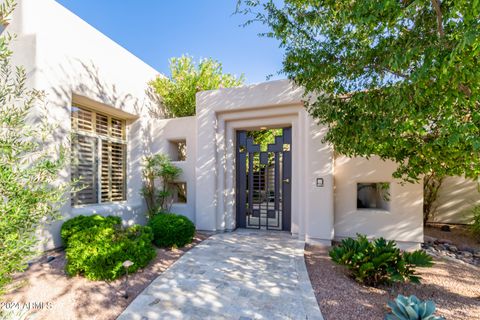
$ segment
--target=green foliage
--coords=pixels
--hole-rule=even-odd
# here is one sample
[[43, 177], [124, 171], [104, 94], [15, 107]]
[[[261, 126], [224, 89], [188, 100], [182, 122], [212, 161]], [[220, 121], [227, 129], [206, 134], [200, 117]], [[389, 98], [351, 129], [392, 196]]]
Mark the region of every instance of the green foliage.
[[77, 219], [75, 223], [70, 224], [65, 230], [75, 232], [69, 235], [66, 250], [66, 255], [67, 263], [65, 269], [68, 275], [72, 276], [80, 274], [91, 280], [113, 280], [118, 278], [125, 273], [125, 268], [121, 265], [124, 261], [129, 260], [135, 263], [127, 269], [130, 274], [145, 266], [156, 256], [156, 252], [152, 245], [153, 235], [151, 228], [135, 225], [124, 229], [117, 221], [117, 217], [108, 217], [103, 220], [97, 218], [99, 216], [91, 216]]
[[377, 286], [381, 284], [396, 282], [403, 282], [409, 280], [415, 283], [419, 283], [420, 278], [415, 272], [415, 267], [428, 267], [433, 265], [431, 256], [420, 250], [412, 252], [403, 252], [398, 249], [394, 241], [387, 241], [383, 238], [376, 239], [370, 243], [365, 235], [357, 235], [357, 239], [348, 238], [343, 240], [339, 246], [333, 248], [329, 253], [332, 260], [336, 263], [347, 267], [356, 281], [371, 286]]
[[[248, 131], [246, 136], [253, 138], [253, 142], [259, 145], [262, 152], [267, 151], [269, 144], [275, 144], [275, 136], [281, 136], [284, 130], [281, 129], [263, 129], [265, 130]], [[253, 171], [259, 171], [261, 166], [259, 157], [254, 157], [253, 162]], [[274, 153], [268, 153], [268, 159], [269, 163], [272, 163], [274, 159]], [[247, 165], [248, 167], [248, 162]]]
[[149, 225], [152, 228], [154, 236], [154, 243], [160, 247], [182, 247], [192, 242], [195, 232], [195, 226], [187, 217], [171, 213], [166, 213], [157, 215], [150, 220]]
[[[144, 185], [142, 189], [142, 194], [146, 200], [149, 219], [160, 212], [169, 212], [172, 202], [173, 191], [172, 184], [181, 174], [182, 170], [174, 165], [166, 155], [162, 154], [158, 154], [151, 156], [147, 156], [145, 159], [144, 166], [142, 171], [144, 180]], [[160, 190], [155, 186], [155, 182], [158, 178], [162, 185]]]
[[438, 317], [434, 315], [435, 311], [435, 303], [432, 301], [420, 301], [416, 296], [412, 295], [408, 297], [408, 298], [402, 295], [398, 295], [394, 301], [389, 301], [388, 305], [391, 310], [392, 311], [385, 316], [385, 320], [438, 320], [445, 319], [442, 317]]
[[68, 244], [68, 239], [74, 234], [80, 231], [91, 228], [95, 226], [102, 227], [121, 227], [122, 222], [120, 217], [113, 216], [109, 216], [105, 217], [97, 214], [96, 215], [84, 216], [80, 215], [68, 220], [62, 224], [61, 231], [61, 237], [65, 246], [69, 245]]
[[244, 76], [242, 75], [238, 78], [231, 74], [223, 73], [222, 64], [210, 58], [201, 60], [197, 65], [190, 56], [184, 56], [170, 59], [170, 78], [162, 77], [158, 77], [149, 84], [160, 97], [167, 117], [182, 117], [195, 115], [196, 97], [196, 93], [201, 91], [240, 86], [244, 81]]
[[439, 176], [463, 175], [475, 179], [480, 175], [480, 61], [480, 2], [468, 0], [397, 1], [393, 0], [360, 1], [298, 0], [241, 0], [238, 11], [251, 17], [247, 24], [259, 20], [269, 28], [265, 35], [277, 39], [285, 51], [282, 72], [299, 85], [304, 87], [309, 97], [307, 107], [312, 116], [329, 129], [325, 140], [332, 143], [338, 153], [350, 156], [376, 156], [394, 161], [399, 165], [393, 176], [412, 182], [419, 180], [423, 174], [434, 172]]
[[480, 205], [476, 205], [476, 206], [472, 208], [473, 217], [473, 221], [471, 225], [470, 224], [470, 229], [474, 237], [479, 241], [480, 241]]
[[[26, 71], [21, 67], [12, 67], [10, 61], [12, 52], [8, 49], [12, 37], [4, 32], [0, 37], [0, 218], [0, 294], [4, 289], [5, 285], [10, 282], [12, 274], [24, 270], [29, 260], [37, 253], [36, 249], [38, 242], [35, 232], [59, 217], [59, 209], [64, 200], [63, 196], [67, 191], [68, 185], [59, 183], [58, 179], [59, 173], [65, 166], [66, 153], [64, 148], [54, 145], [50, 139], [54, 128], [42, 122], [40, 117], [33, 119], [32, 114], [41, 114], [42, 93], [26, 87]], [[14, 1], [7, 0], [0, 3], [0, 22], [6, 23], [9, 15], [15, 7]]]

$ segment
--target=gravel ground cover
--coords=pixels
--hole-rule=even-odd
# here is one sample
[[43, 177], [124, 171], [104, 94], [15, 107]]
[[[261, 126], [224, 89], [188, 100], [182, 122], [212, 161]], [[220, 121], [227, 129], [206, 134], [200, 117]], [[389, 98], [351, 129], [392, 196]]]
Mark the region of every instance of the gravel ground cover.
[[47, 256], [43, 257], [25, 272], [17, 275], [12, 285], [13, 289], [2, 297], [2, 308], [18, 309], [31, 307], [28, 319], [51, 319], [60, 320], [85, 319], [106, 320], [115, 319], [142, 290], [152, 282], [155, 278], [183, 255], [188, 250], [208, 237], [206, 234], [197, 233], [192, 243], [181, 249], [157, 249], [157, 257], [145, 268], [129, 276], [128, 298], [124, 298], [125, 290], [125, 277], [109, 283], [101, 281], [90, 281], [80, 276], [69, 278], [64, 273], [65, 260], [64, 251], [48, 254], [56, 258], [47, 263]]
[[414, 294], [419, 298], [425, 300], [433, 300], [437, 305], [437, 315], [443, 315], [447, 320], [464, 319], [480, 319], [480, 268], [460, 262], [447, 260], [439, 258], [434, 259], [435, 265], [430, 268], [417, 268], [423, 280], [421, 285], [408, 283], [392, 287], [374, 288], [366, 287], [358, 284], [348, 276], [344, 268], [333, 263], [328, 256], [328, 248], [317, 246], [307, 246], [305, 250], [305, 258], [308, 271], [316, 297], [325, 320], [383, 319], [385, 314], [388, 310], [386, 306], [388, 300], [395, 298], [398, 293], [406, 295]]

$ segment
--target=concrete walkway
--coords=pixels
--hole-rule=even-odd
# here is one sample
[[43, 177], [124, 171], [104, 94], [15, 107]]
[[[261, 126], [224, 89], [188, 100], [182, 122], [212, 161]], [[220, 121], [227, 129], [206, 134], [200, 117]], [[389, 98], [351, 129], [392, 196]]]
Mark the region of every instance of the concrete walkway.
[[239, 230], [234, 232], [218, 234], [204, 241], [189, 251], [167, 270], [151, 283], [127, 308], [118, 319], [123, 320], [137, 319], [141, 320], [160, 319], [233, 319], [237, 320], [260, 319], [323, 319], [313, 292], [304, 261], [303, 253], [304, 243], [291, 237], [288, 233], [263, 231]]

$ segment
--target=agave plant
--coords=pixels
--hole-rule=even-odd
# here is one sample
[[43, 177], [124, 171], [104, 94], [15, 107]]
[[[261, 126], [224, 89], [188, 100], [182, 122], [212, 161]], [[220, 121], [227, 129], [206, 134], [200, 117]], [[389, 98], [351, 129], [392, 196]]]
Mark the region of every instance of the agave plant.
[[388, 305], [391, 310], [391, 312], [386, 315], [384, 320], [442, 320], [446, 318], [440, 317], [434, 315], [436, 307], [434, 301], [421, 301], [414, 295], [409, 296], [408, 298], [402, 295], [398, 295], [394, 301], [389, 301]]

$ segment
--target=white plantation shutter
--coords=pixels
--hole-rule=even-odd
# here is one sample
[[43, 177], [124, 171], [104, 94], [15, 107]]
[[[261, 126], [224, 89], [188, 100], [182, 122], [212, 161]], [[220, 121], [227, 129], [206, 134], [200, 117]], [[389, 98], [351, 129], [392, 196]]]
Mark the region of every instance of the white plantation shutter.
[[72, 142], [72, 179], [78, 179], [83, 189], [72, 195], [72, 204], [77, 205], [104, 202], [122, 201], [126, 199], [126, 153], [125, 130], [125, 121], [92, 111], [75, 105], [72, 109], [72, 128], [76, 134]]

